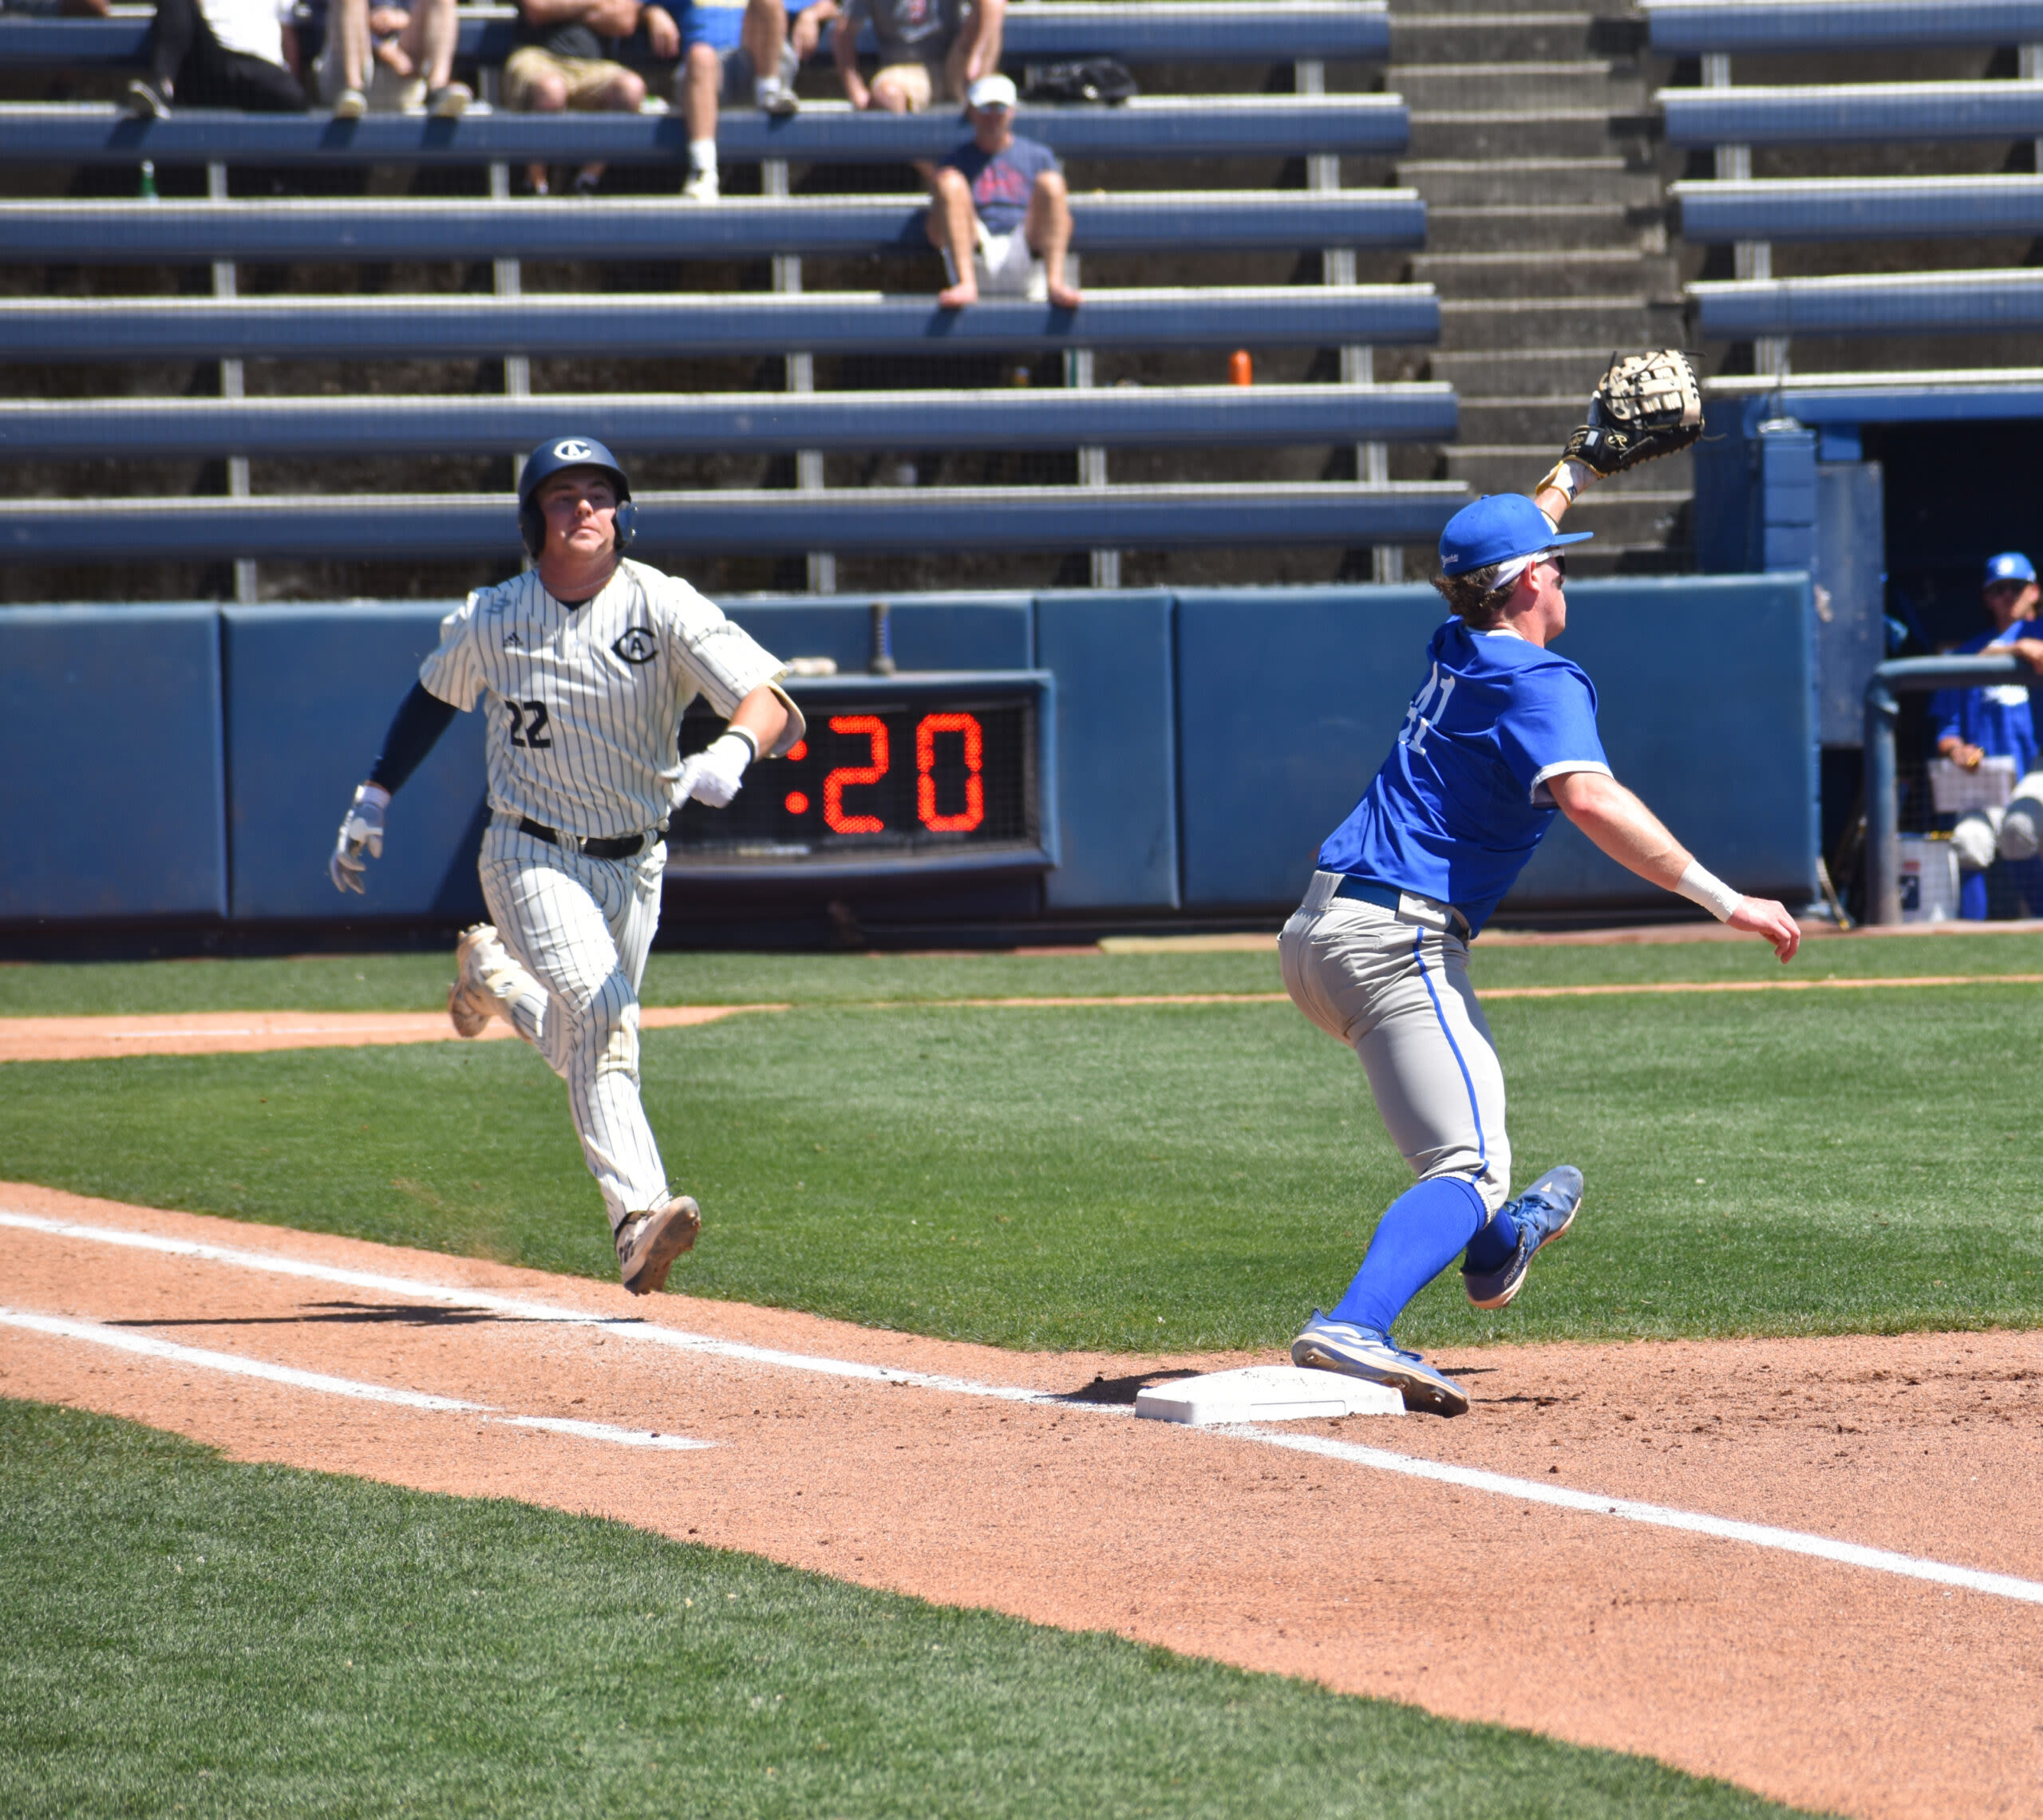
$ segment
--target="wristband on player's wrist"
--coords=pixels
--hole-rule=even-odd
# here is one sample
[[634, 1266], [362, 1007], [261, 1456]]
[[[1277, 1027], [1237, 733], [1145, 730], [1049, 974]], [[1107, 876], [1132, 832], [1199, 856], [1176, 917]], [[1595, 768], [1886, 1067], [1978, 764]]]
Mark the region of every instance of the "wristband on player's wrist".
[[1707, 910], [1718, 922], [1727, 922], [1744, 902], [1744, 896], [1691, 859], [1674, 888], [1677, 893]]
[[1593, 470], [1579, 460], [1563, 456], [1533, 490], [1533, 497], [1549, 488], [1559, 492], [1571, 501], [1597, 478]]
[[749, 764], [758, 759], [760, 750], [759, 740], [747, 728], [734, 724], [727, 724], [724, 736], [733, 736], [745, 741], [749, 751]]

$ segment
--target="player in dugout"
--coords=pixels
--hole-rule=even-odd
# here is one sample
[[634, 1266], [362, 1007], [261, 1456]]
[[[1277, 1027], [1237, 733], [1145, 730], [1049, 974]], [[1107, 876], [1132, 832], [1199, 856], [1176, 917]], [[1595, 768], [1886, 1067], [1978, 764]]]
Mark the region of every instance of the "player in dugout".
[[1413, 1297], [1460, 1254], [1465, 1293], [1478, 1309], [1504, 1308], [1519, 1293], [1534, 1253], [1568, 1228], [1583, 1198], [1581, 1171], [1567, 1165], [1550, 1170], [1512, 1200], [1503, 1072], [1468, 974], [1468, 946], [1560, 813], [1613, 860], [1792, 958], [1800, 930], [1782, 904], [1745, 896], [1708, 871], [1613, 774], [1597, 732], [1595, 687], [1581, 669], [1551, 648], [1567, 627], [1563, 547], [1593, 536], [1556, 529], [1574, 497], [1598, 479], [1689, 445], [1701, 432], [1701, 392], [1685, 356], [1666, 351], [1618, 362], [1600, 381], [1585, 424], [1533, 494], [1487, 496], [1456, 514], [1440, 537], [1439, 589], [1452, 614], [1432, 637], [1425, 673], [1389, 754], [1355, 808], [1322, 845], [1309, 891], [1280, 935], [1280, 965], [1289, 995], [1313, 1023], [1357, 1051], [1387, 1131], [1418, 1180], [1381, 1215], [1357, 1276], [1328, 1314], [1316, 1311], [1291, 1348], [1294, 1364], [1346, 1373], [1397, 1388], [1409, 1408], [1458, 1415], [1469, 1407], [1463, 1387], [1392, 1338], [1393, 1325]]
[[[2025, 682], [1938, 691], [1930, 698], [1929, 713], [1938, 755], [1960, 770], [1978, 774], [1989, 758], [2007, 761], [2013, 778], [2011, 800], [1969, 810], [1960, 816], [1951, 834], [1960, 875], [1959, 916], [1963, 920], [1985, 921], [1989, 913], [1989, 871], [1999, 859], [2033, 915], [2043, 915], [2043, 862], [2038, 859], [2039, 836], [2043, 836], [2043, 779], [2029, 688]], [[2006, 653], [2043, 673], [2043, 641], [2034, 634], [2039, 590], [2035, 570], [2025, 554], [2009, 551], [1990, 559], [1982, 581], [1982, 604], [1991, 628], [1955, 647], [1954, 655]]]
[[[501, 1017], [563, 1077], [586, 1161], [606, 1202], [623, 1287], [635, 1295], [661, 1289], [674, 1259], [693, 1246], [701, 1218], [694, 1198], [673, 1192], [640, 1100], [638, 987], [660, 914], [669, 820], [691, 800], [721, 809], [733, 799], [752, 760], [784, 753], [804, 736], [803, 716], [778, 685], [784, 666], [686, 582], [626, 557], [636, 519], [627, 480], [614, 456], [593, 438], [550, 438], [528, 458], [520, 481], [517, 517], [532, 570], [473, 594], [442, 623], [441, 639], [391, 724], [380, 756], [349, 804], [328, 868], [338, 890], [363, 892], [368, 859], [381, 856], [386, 807], [459, 712], [484, 708], [489, 821], [482, 839], [478, 871], [493, 921], [462, 934], [449, 1013], [458, 1036], [472, 1039]], [[698, 693], [728, 720], [723, 733], [684, 762], [677, 749], [682, 714]]]

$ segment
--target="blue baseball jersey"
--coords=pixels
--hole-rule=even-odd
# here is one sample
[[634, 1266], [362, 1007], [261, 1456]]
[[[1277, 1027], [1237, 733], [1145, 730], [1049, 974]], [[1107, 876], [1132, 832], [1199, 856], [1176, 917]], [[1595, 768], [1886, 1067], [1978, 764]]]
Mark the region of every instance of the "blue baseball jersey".
[[1477, 932], [1515, 879], [1557, 812], [1547, 780], [1565, 772], [1610, 772], [1596, 727], [1596, 691], [1585, 672], [1567, 658], [1508, 632], [1474, 632], [1453, 618], [1436, 630], [1429, 648], [1429, 673], [1411, 702], [1395, 745], [1356, 807], [1322, 845], [1318, 863], [1322, 870], [1350, 874], [1454, 905]]
[[[2037, 768], [2038, 745], [2028, 684], [2017, 682], [1995, 685], [1938, 691], [1931, 696], [1930, 710], [1933, 741], [1953, 735], [1992, 756], [2014, 758], [2021, 774]], [[1975, 654], [2039, 632], [2034, 622], [2017, 621], [2002, 634], [1983, 633], [1956, 647], [1955, 654]]]

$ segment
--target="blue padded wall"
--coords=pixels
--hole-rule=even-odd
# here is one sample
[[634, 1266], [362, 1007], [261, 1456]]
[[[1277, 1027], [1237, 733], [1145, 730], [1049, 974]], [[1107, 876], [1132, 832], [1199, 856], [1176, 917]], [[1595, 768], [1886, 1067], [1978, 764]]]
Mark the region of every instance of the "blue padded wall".
[[223, 915], [227, 908], [218, 626], [211, 606], [10, 608], [0, 614], [0, 748], [9, 781], [0, 797], [0, 917], [6, 919]]
[[[1423, 652], [1444, 611], [1429, 587], [1190, 591], [1180, 594], [1178, 720], [1184, 904], [1188, 908], [1279, 908], [1300, 894], [1320, 841], [1350, 808], [1388, 750], [1424, 671]], [[1734, 886], [1776, 893], [1812, 890], [1817, 833], [1814, 705], [1807, 578], [1789, 575], [1575, 582], [1570, 587], [1571, 626], [1556, 648], [1581, 663], [1598, 687], [1600, 729], [1614, 771], [1669, 821], [1676, 835]], [[1504, 909], [1585, 903], [1655, 903], [1664, 896], [1603, 858], [1568, 825], [1559, 823], [1528, 867]]]
[[392, 715], [417, 678], [419, 661], [437, 644], [440, 620], [456, 603], [298, 607], [231, 607], [221, 610], [232, 860], [231, 909], [235, 919], [475, 919], [484, 914], [475, 866], [485, 802], [482, 716], [461, 714], [393, 802], [385, 855], [369, 865], [367, 894], [340, 896], [328, 879], [326, 863], [351, 792], [372, 767]]
[[[1704, 865], [1741, 890], [1784, 898], [1796, 909], [1814, 896], [1820, 827], [1812, 606], [1805, 574], [1644, 578], [1571, 583], [1569, 629], [1555, 646], [1583, 666], [1598, 687], [1599, 728], [1615, 775], [1646, 800]], [[1602, 855], [1563, 819], [1559, 819], [1500, 910], [1569, 903], [1665, 901], [1662, 894]]]
[[[1031, 601], [1027, 594], [931, 594], [890, 601], [891, 638], [896, 665], [902, 669], [1019, 669], [1033, 667]], [[836, 660], [840, 672], [863, 672], [871, 654], [870, 606], [881, 595], [733, 597], [718, 604], [779, 658], [825, 655]]]
[[1045, 878], [1046, 903], [1054, 911], [1128, 908], [1175, 909], [1179, 903], [1172, 669], [1172, 595], [1156, 592], [1050, 594], [1036, 598], [1036, 649], [1040, 665], [1057, 675], [1058, 804], [1062, 863]]
[[1444, 610], [1432, 588], [1419, 586], [1182, 590], [1178, 595], [1177, 711], [1183, 902], [1187, 910], [1295, 903], [1310, 874], [1318, 844], [1352, 807], [1388, 751], [1411, 697], [1424, 678], [1423, 652]]

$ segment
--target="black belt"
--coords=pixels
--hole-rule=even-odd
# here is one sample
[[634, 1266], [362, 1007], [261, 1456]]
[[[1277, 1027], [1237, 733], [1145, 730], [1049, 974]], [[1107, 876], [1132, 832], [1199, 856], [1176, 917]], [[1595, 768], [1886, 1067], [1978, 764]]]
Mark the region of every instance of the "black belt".
[[619, 860], [635, 856], [666, 832], [664, 823], [647, 832], [628, 836], [586, 839], [565, 835], [529, 817], [520, 817], [517, 825], [520, 832], [540, 840], [603, 860]]
[[[1394, 911], [1400, 910], [1402, 898], [1407, 894], [1421, 897], [1421, 894], [1407, 894], [1397, 887], [1346, 874], [1335, 890], [1334, 896], [1367, 902]], [[1441, 904], [1451, 923], [1465, 939], [1470, 927], [1464, 914], [1452, 905]]]

